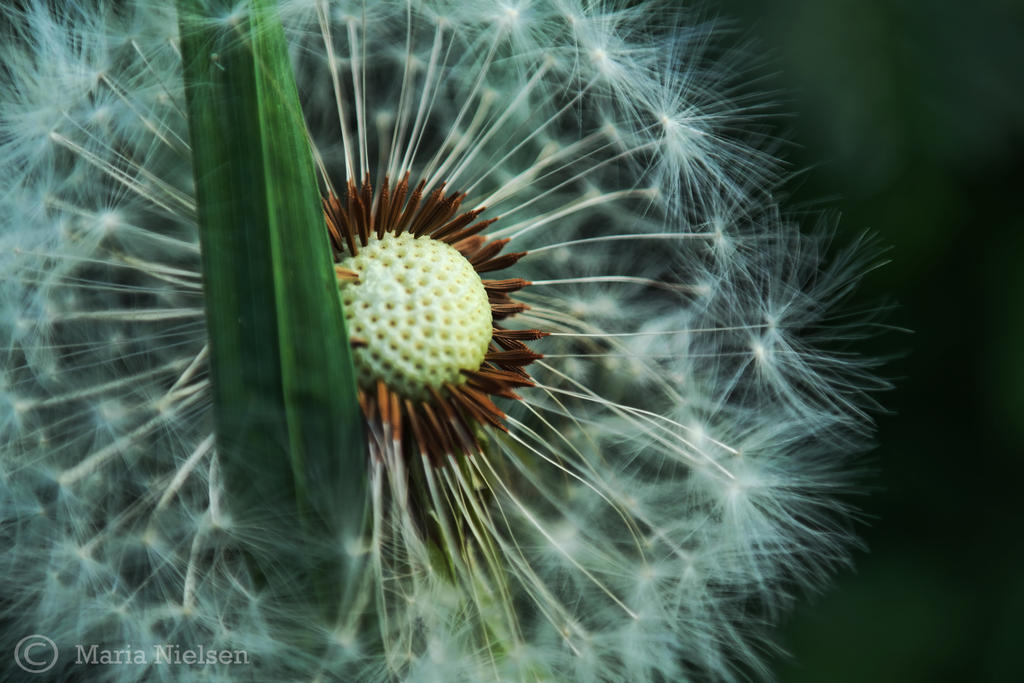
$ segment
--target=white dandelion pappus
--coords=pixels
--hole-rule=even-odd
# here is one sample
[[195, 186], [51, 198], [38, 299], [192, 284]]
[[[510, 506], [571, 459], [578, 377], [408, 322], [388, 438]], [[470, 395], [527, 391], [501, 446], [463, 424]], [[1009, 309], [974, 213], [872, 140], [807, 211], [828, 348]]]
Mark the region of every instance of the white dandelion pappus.
[[[211, 660], [187, 668], [140, 664], [82, 668], [63, 658], [55, 672], [98, 680], [438, 680], [733, 680], [763, 669], [771, 621], [797, 590], [820, 586], [853, 543], [841, 494], [852, 488], [847, 463], [865, 428], [870, 363], [842, 349], [861, 329], [836, 311], [860, 275], [856, 257], [825, 261], [827, 239], [802, 235], [768, 198], [777, 170], [756, 119], [760, 106], [730, 97], [739, 56], [712, 53], [714, 25], [662, 2], [335, 2], [304, 0], [281, 4], [323, 188], [326, 223], [353, 341], [370, 439], [370, 571], [361, 608], [337, 625], [292, 605], [250, 575], [238, 549], [255, 541], [281, 555], [316, 551], [262, 529], [241, 528], [230, 515], [212, 436], [202, 285], [176, 19], [165, 7], [53, 7], [41, 2], [6, 11], [0, 120], [2, 329], [0, 529], [5, 545], [0, 612], [6, 641], [41, 632], [72, 653], [76, 642], [147, 651], [169, 642], [247, 653], [247, 669]], [[226, 27], [245, 19], [244, 4], [223, 15]], [[463, 297], [488, 302], [466, 313]]]

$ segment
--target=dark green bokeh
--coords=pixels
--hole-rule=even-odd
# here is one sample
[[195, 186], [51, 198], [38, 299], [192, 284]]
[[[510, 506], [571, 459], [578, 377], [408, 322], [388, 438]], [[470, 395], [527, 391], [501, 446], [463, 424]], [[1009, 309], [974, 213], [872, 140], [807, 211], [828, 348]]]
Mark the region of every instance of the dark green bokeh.
[[722, 0], [720, 8], [770, 50], [769, 60], [782, 72], [770, 81], [793, 97], [784, 108], [798, 112], [790, 137], [799, 146], [785, 153], [795, 170], [804, 170], [794, 200], [836, 197], [826, 205], [841, 211], [840, 237], [848, 238], [868, 228], [889, 245], [892, 264], [871, 275], [862, 297], [888, 296], [900, 305], [888, 321], [914, 330], [910, 335], [889, 335], [875, 343], [880, 352], [905, 352], [886, 368], [898, 388], [881, 398], [892, 414], [879, 416], [879, 446], [870, 456], [878, 491], [861, 503], [869, 521], [860, 530], [871, 551], [856, 555], [856, 571], [842, 574], [827, 595], [803, 603], [784, 628], [781, 639], [793, 658], [777, 661], [774, 669], [781, 682], [1021, 681], [1016, 654], [1024, 639], [1024, 548], [1021, 507], [1024, 472], [1024, 143], [1024, 3], [1011, 1], [931, 2], [924, 0]]

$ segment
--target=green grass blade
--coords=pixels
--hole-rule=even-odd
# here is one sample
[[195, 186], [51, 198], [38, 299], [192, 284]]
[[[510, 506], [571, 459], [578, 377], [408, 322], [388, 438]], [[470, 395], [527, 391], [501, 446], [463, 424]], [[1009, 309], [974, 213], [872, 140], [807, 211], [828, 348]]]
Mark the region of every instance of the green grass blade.
[[347, 576], [343, 544], [362, 534], [366, 505], [365, 442], [348, 344], [310, 152], [282, 31], [269, 2], [257, 0], [244, 18], [226, 23], [231, 6], [192, 0], [179, 0], [181, 39], [199, 215], [217, 437], [233, 512], [258, 524], [288, 524], [286, 509], [298, 514], [303, 532], [317, 534], [325, 547], [338, 547], [337, 569], [320, 565], [318, 595], [340, 608], [341, 593], [355, 576]]

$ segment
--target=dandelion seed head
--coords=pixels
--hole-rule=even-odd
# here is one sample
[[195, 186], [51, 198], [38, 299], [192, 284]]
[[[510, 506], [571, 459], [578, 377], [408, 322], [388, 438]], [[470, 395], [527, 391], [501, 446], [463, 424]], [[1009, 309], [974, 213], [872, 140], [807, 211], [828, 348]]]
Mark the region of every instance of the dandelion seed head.
[[[835, 496], [853, 487], [847, 464], [862, 443], [874, 388], [873, 363], [847, 351], [864, 330], [843, 308], [865, 265], [862, 244], [844, 252], [830, 249], [828, 224], [802, 232], [776, 204], [779, 144], [765, 132], [772, 100], [742, 93], [750, 50], [721, 47], [720, 24], [666, 2], [480, 1], [383, 2], [290, 0], [280, 6], [318, 169], [327, 232], [357, 364], [367, 429], [370, 521], [366, 536], [324, 539], [310, 547], [269, 524], [235, 515], [214, 437], [196, 207], [176, 19], [169, 7], [149, 2], [121, 10], [32, 2], [3, 10], [0, 146], [0, 453], [0, 535], [12, 550], [0, 558], [0, 617], [72, 649], [75, 642], [140, 647], [173, 641], [249, 651], [256, 676], [270, 680], [736, 680], [759, 667], [770, 644], [768, 625], [802, 588], [820, 588], [853, 546], [848, 510]], [[339, 623], [301, 606], [289, 557], [366, 559], [357, 607]], [[224, 36], [238, 39], [249, 8], [239, 1], [213, 19]], [[253, 576], [246, 547], [281, 558], [270, 577]], [[150, 672], [121, 666], [108, 671], [110, 681], [143, 681]], [[237, 671], [211, 664], [200, 673], [205, 680], [230, 680]], [[418, 249], [386, 263], [395, 246]], [[371, 362], [374, 348], [395, 370]]]

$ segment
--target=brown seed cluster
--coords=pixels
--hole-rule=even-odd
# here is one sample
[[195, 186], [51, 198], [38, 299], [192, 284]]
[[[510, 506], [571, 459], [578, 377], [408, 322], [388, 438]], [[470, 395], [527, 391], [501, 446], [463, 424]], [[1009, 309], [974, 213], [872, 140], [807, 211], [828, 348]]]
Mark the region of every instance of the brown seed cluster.
[[[446, 457], [459, 453], [471, 455], [480, 451], [478, 426], [484, 425], [504, 430], [505, 415], [495, 404], [491, 397], [520, 398], [515, 389], [534, 384], [524, 368], [542, 356], [530, 350], [525, 342], [541, 338], [545, 334], [537, 329], [507, 330], [497, 323], [528, 308], [510, 296], [530, 283], [520, 278], [496, 280], [483, 279], [493, 321], [491, 341], [479, 369], [463, 369], [464, 381], [444, 383], [441, 387], [429, 387], [427, 398], [406, 396], [378, 378], [375, 386], [360, 386], [359, 398], [366, 420], [381, 438], [397, 442], [410, 437], [421, 453], [429, 457], [435, 465], [443, 464]], [[490, 240], [479, 234], [497, 219], [477, 220], [484, 208], [459, 212], [466, 195], [458, 192], [445, 196], [443, 185], [424, 197], [424, 181], [410, 191], [408, 172], [396, 185], [386, 179], [376, 195], [367, 175], [361, 187], [350, 181], [344, 201], [330, 191], [323, 199], [323, 208], [336, 262], [359, 253], [374, 235], [379, 240], [389, 233], [438, 240], [451, 246], [469, 262], [477, 273], [497, 271], [514, 265], [526, 252], [501, 253], [508, 240]], [[342, 268], [335, 270], [340, 282], [348, 282], [360, 275]], [[352, 338], [353, 345], [366, 345], [369, 340]]]

